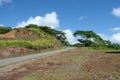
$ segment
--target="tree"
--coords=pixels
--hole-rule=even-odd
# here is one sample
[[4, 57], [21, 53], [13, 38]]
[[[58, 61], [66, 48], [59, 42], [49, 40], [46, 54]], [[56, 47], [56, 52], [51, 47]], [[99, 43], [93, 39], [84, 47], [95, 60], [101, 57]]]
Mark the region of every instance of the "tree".
[[26, 26], [24, 27], [26, 28], [38, 28], [38, 26], [34, 24], [30, 24]]
[[112, 43], [108, 45], [108, 48], [112, 49], [116, 49], [116, 50], [120, 49], [120, 45], [116, 43]]
[[98, 35], [92, 31], [83, 31], [79, 30], [77, 31], [73, 34], [75, 37], [78, 36], [81, 38], [79, 39], [77, 40], [82, 44], [87, 47], [89, 47], [93, 44], [102, 44], [104, 40]]
[[43, 26], [38, 27], [45, 32], [49, 34], [50, 34], [50, 35], [55, 37], [59, 40], [64, 44], [66, 40], [66, 37], [64, 32], [54, 29], [49, 28], [51, 27]]
[[10, 27], [6, 27], [0, 26], [0, 34], [3, 34], [8, 32], [13, 29]]
[[54, 29], [49, 28], [51, 27], [45, 26], [40, 26], [33, 24], [29, 24], [31, 25], [26, 26], [26, 28], [37, 28], [45, 32], [45, 33], [49, 33], [48, 34], [55, 37], [59, 40], [64, 44], [66, 40], [66, 37], [64, 32]]

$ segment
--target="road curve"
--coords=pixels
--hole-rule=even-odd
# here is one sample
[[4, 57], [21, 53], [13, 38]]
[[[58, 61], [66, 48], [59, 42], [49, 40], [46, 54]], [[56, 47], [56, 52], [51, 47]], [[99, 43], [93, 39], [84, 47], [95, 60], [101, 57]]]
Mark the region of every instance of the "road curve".
[[69, 47], [64, 49], [52, 51], [40, 53], [29, 55], [23, 56], [12, 58], [0, 60], [0, 66], [3, 66], [8, 65], [14, 63], [21, 62], [27, 60], [36, 58], [50, 55], [57, 54], [61, 52], [67, 51], [71, 49], [74, 49], [74, 47]]

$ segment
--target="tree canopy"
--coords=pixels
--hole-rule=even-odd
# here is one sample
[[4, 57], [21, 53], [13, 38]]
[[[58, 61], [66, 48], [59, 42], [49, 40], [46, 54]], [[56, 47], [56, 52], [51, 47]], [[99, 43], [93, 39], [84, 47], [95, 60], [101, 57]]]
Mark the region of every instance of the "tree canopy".
[[0, 26], [0, 34], [3, 34], [8, 32], [13, 29], [10, 27], [6, 27]]
[[98, 35], [94, 32], [92, 31], [86, 31], [78, 30], [73, 34], [76, 38], [78, 35], [79, 37], [78, 41], [81, 43], [77, 44], [74, 45], [78, 47], [79, 45], [79, 47], [82, 46], [88, 47], [99, 48], [103, 48], [116, 49], [120, 49], [120, 45], [119, 44], [111, 43], [110, 41], [106, 40], [104, 40]]
[[103, 42], [103, 39], [98, 35], [92, 31], [85, 31], [80, 30], [76, 31], [73, 35], [75, 36], [79, 36], [81, 38], [77, 40], [79, 41], [79, 42], [87, 47], [92, 46], [90, 45], [94, 43], [99, 44]]
[[51, 28], [47, 26], [40, 26], [33, 24], [29, 24], [31, 25], [26, 26], [26, 28], [38, 28], [45, 32], [45, 33], [49, 33], [48, 34], [55, 37], [63, 43], [67, 42], [66, 41], [66, 37], [64, 32], [54, 29]]
[[[86, 31], [82, 30], [78, 30], [73, 34], [75, 37], [79, 37], [78, 38], [79, 43], [78, 43], [73, 46], [82, 47], [88, 47], [99, 48], [103, 48], [116, 49], [120, 49], [120, 45], [116, 43], [113, 43], [107, 40], [103, 40], [101, 37], [91, 30]], [[50, 35], [54, 37], [60, 41], [65, 45], [67, 45], [71, 46], [71, 45], [66, 39], [65, 33], [59, 30], [53, 29], [47, 26], [39, 26], [34, 24], [30, 24], [24, 27], [27, 28], [35, 28], [39, 31], [41, 31], [45, 32], [45, 33]], [[8, 32], [13, 29], [10, 27], [6, 27], [0, 26], [0, 34], [3, 34]]]

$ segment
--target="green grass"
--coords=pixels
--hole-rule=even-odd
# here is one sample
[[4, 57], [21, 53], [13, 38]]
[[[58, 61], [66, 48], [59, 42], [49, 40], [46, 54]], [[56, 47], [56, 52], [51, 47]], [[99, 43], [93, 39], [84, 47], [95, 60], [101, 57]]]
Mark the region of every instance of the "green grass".
[[0, 47], [10, 47], [8, 46], [16, 47], [14, 46], [19, 47], [29, 47], [30, 45], [31, 44], [27, 41], [21, 40], [0, 40]]
[[37, 49], [44, 48], [50, 48], [54, 47], [57, 41], [58, 40], [53, 39], [55, 40], [51, 39], [53, 40], [41, 39], [40, 40], [32, 41], [18, 40], [0, 40], [0, 47], [20, 47], [31, 48], [36, 49], [39, 48]]
[[26, 36], [23, 37], [22, 35], [18, 34], [16, 34], [16, 39], [12, 40], [0, 40], [0, 45], [1, 49], [3, 47], [23, 47], [33, 49], [40, 49], [47, 48], [51, 48], [55, 47], [56, 44], [60, 43], [55, 37], [51, 36], [48, 34], [39, 29], [31, 28], [28, 29], [30, 30], [34, 33], [32, 35], [28, 36], [24, 37]]

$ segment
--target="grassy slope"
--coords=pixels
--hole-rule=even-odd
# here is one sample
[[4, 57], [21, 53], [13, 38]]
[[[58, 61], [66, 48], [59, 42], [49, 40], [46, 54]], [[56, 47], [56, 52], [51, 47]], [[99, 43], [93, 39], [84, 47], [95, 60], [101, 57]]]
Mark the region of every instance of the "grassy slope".
[[[21, 36], [18, 32], [16, 35], [16, 39], [12, 40], [0, 40], [0, 47], [9, 47], [7, 46], [12, 47], [22, 47], [34, 49], [50, 48], [56, 47], [61, 44], [57, 39], [53, 37], [39, 29], [31, 28], [27, 28], [33, 32], [33, 34], [29, 36], [25, 37], [21, 37]], [[23, 29], [25, 29], [24, 27]]]

